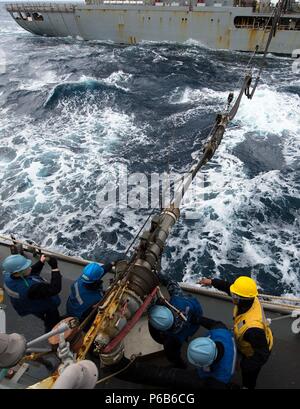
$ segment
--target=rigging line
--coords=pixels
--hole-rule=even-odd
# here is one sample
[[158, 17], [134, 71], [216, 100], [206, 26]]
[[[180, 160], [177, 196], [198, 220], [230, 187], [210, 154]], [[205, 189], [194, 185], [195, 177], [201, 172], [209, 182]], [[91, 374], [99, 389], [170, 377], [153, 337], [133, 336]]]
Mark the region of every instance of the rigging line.
[[[244, 82], [239, 95], [229, 113], [224, 116], [225, 124], [220, 124], [220, 122], [217, 122], [218, 118], [213, 126], [209, 136], [211, 135], [210, 140], [206, 147], [202, 156], [195, 165], [193, 165], [189, 173], [190, 176], [185, 181], [184, 179], [180, 185], [174, 193], [173, 200], [172, 204], [178, 207], [181, 199], [187, 190], [196, 175], [202, 166], [206, 164], [207, 162], [214, 154], [216, 149], [212, 152], [212, 156], [210, 152], [213, 143], [217, 144], [217, 148], [220, 143], [226, 127], [229, 121], [234, 118], [236, 114], [238, 109], [243, 95], [248, 88], [251, 77], [252, 76], [246, 75]], [[127, 255], [130, 249], [149, 220], [153, 213], [155, 209], [153, 209], [143, 225], [127, 249], [124, 255]]]
[[[246, 70], [250, 67], [250, 63], [251, 64], [253, 59], [256, 55], [258, 51], [258, 47], [260, 46], [256, 45], [255, 50], [254, 50], [252, 55], [248, 62], [248, 63], [245, 69]], [[261, 43], [262, 45], [262, 41], [261, 39]]]
[[[187, 169], [183, 172], [183, 176], [180, 177], [174, 180], [171, 180], [170, 183], [170, 188], [174, 190], [174, 186], [180, 182], [182, 183], [182, 181], [186, 174], [190, 174], [190, 171], [191, 167], [197, 163], [197, 159], [193, 159], [192, 163], [189, 164]], [[198, 135], [195, 136], [196, 140], [193, 142], [195, 143], [202, 133], [206, 130], [210, 128], [210, 131], [204, 142], [203, 140], [202, 147], [205, 146], [208, 141], [213, 129], [214, 129], [215, 125], [216, 124], [210, 124], [210, 125], [206, 127], [199, 131]], [[174, 192], [172, 201], [173, 201], [176, 194], [180, 189], [181, 189], [180, 184]]]
[[125, 255], [126, 256], [131, 248], [135, 242], [146, 225], [156, 209], [157, 208], [154, 208], [149, 215], [142, 226], [139, 230], [126, 250]]
[[279, 0], [276, 6], [272, 23], [272, 26], [269, 34], [264, 52], [263, 58], [253, 87], [251, 92], [248, 90], [247, 94], [246, 94], [249, 99], [252, 99], [256, 90], [263, 69], [265, 65], [267, 53], [268, 53], [269, 47], [273, 37], [275, 36], [281, 16], [286, 5], [287, 0]]
[[291, 314], [288, 314], [281, 317], [273, 318], [274, 319], [269, 318], [267, 319], [271, 321], [271, 325], [274, 321], [284, 320], [282, 319], [291, 318], [297, 318], [300, 314], [300, 310], [295, 309]]
[[[250, 99], [252, 99], [256, 90], [265, 62], [267, 53], [273, 36], [275, 36], [278, 21], [279, 21], [286, 0], [279, 0], [277, 4], [278, 7], [275, 10], [272, 25], [264, 52], [264, 54], [256, 80], [251, 92], [250, 91], [250, 87], [252, 79], [251, 73], [247, 73], [243, 79], [243, 83], [239, 95], [229, 113], [224, 116], [224, 123], [216, 122], [213, 126], [209, 136], [212, 135], [210, 142], [211, 145], [213, 141], [217, 146], [210, 148], [215, 150], [210, 151], [206, 148], [201, 158], [197, 163], [198, 164], [192, 166], [190, 172], [190, 177], [188, 181], [183, 181], [174, 194], [173, 201], [173, 206], [179, 200], [178, 205], [179, 207], [180, 199], [180, 191], [183, 195], [190, 185], [195, 176], [202, 166], [206, 164], [211, 159], [220, 143], [229, 121], [231, 121], [236, 115], [240, 105], [244, 93]], [[145, 226], [154, 212], [154, 208], [143, 225], [127, 249], [124, 255], [127, 255], [130, 249]], [[257, 46], [248, 63], [252, 61], [253, 57], [257, 51]]]
[[[250, 67], [250, 65], [260, 49], [261, 49], [264, 41], [264, 35], [267, 31], [267, 27], [269, 26], [269, 22], [275, 17], [276, 10], [275, 8], [272, 12], [271, 16], [269, 16], [268, 20], [264, 27], [264, 33], [260, 41], [260, 43], [259, 45], [257, 44], [254, 51], [249, 60], [245, 68], [245, 70], [249, 70], [252, 74], [253, 67]], [[240, 86], [243, 80], [241, 77], [238, 83], [238, 86]], [[272, 26], [270, 30], [272, 31]]]
[[[133, 245], [136, 241], [142, 231], [155, 211], [157, 207], [154, 207], [149, 215], [138, 232], [134, 237], [127, 248], [124, 254], [126, 256]], [[212, 131], [215, 126], [215, 123], [214, 125], [210, 124], [210, 125], [202, 129], [199, 133], [198, 137], [206, 130], [210, 128], [212, 128], [211, 129], [207, 138], [208, 139], [211, 134]], [[182, 177], [180, 177], [171, 182], [170, 187], [172, 189], [174, 185], [180, 182], [182, 182]], [[167, 189], [167, 186], [162, 192], [162, 197], [164, 197], [164, 195]], [[160, 208], [160, 199], [158, 199], [157, 204]], [[192, 162], [196, 163], [196, 159]], [[174, 200], [175, 194], [174, 192], [173, 200]], [[192, 165], [189, 165], [189, 170], [191, 166]], [[168, 144], [169, 142], [169, 137], [168, 139]], [[168, 169], [169, 167], [169, 162], [168, 164]], [[177, 190], [181, 188], [179, 186], [179, 188]]]
[[267, 21], [267, 22], [264, 27], [264, 33], [260, 41], [260, 44], [258, 45], [256, 45], [255, 50], [252, 55], [246, 67], [246, 69], [248, 69], [254, 57], [262, 47], [262, 45], [264, 41], [264, 35], [267, 31], [267, 27], [269, 26], [269, 23], [271, 20], [275, 15], [275, 8], [272, 12], [271, 17], [270, 15]]
[[[250, 99], [252, 99], [259, 81], [261, 73], [264, 67], [264, 64], [268, 50], [270, 44], [273, 36], [275, 35], [277, 23], [280, 17], [282, 10], [283, 6], [283, 2], [279, 0], [278, 5], [278, 11], [275, 16], [273, 20], [272, 28], [265, 48], [263, 60], [260, 66], [259, 72], [254, 86], [251, 93], [249, 90], [251, 83], [252, 78], [251, 73], [246, 73], [243, 82], [239, 95], [236, 100], [233, 106], [228, 114], [224, 116], [224, 122], [221, 126], [224, 128], [222, 132], [220, 128], [220, 124], [216, 121], [214, 128], [211, 133], [213, 134], [211, 139], [215, 138], [214, 142], [221, 142], [220, 138], [221, 138], [229, 121], [231, 121], [236, 115], [240, 105], [242, 98], [244, 94]], [[191, 170], [191, 174], [192, 180], [196, 174], [203, 165], [211, 158], [209, 152], [205, 152], [202, 156], [197, 165]], [[185, 187], [189, 187], [188, 183]], [[220, 135], [217, 135], [218, 130]]]
[[99, 380], [96, 384], [99, 384], [104, 382], [125, 371], [126, 370], [131, 366], [136, 359], [137, 357], [136, 355], [132, 355], [130, 359], [130, 361], [125, 367], [118, 371], [114, 373]]
[[178, 192], [174, 199], [173, 207], [179, 207], [182, 197], [182, 193], [184, 194], [187, 190], [198, 172], [214, 155], [221, 142], [226, 129], [228, 124], [235, 116], [239, 108], [243, 95], [248, 93], [248, 92], [252, 77], [248, 74], [246, 74], [243, 85], [240, 90], [239, 95], [229, 113], [217, 115], [214, 127], [211, 133], [211, 137], [205, 148], [201, 158], [199, 159], [197, 164], [191, 168], [190, 174], [190, 178], [182, 183], [181, 188], [181, 193], [178, 188]]

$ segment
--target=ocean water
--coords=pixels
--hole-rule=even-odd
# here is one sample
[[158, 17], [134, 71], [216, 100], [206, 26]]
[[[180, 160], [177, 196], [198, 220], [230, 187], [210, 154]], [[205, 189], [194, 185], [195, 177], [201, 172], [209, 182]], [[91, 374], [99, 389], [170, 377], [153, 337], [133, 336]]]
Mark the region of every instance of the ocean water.
[[[21, 239], [30, 239], [41, 245], [64, 253], [101, 261], [120, 258], [150, 213], [150, 209], [131, 209], [99, 208], [96, 198], [103, 182], [112, 178], [118, 163], [128, 167], [129, 172], [160, 173], [168, 171], [185, 172], [200, 151], [216, 113], [224, 109], [229, 91], [238, 92], [238, 84], [249, 58], [245, 53], [209, 50], [194, 42], [183, 44], [143, 44], [135, 46], [122, 46], [98, 42], [37, 37], [21, 30], [1, 6], [0, 11], [0, 55], [7, 61], [0, 68], [0, 234], [14, 234]], [[205, 178], [204, 193], [193, 189], [186, 195], [194, 202], [198, 216], [194, 219], [185, 218], [186, 208], [182, 208], [182, 217], [171, 233], [163, 260], [163, 269], [177, 279], [192, 282], [203, 276], [216, 276], [232, 279], [241, 274], [252, 274], [263, 291], [276, 295], [289, 294], [300, 295], [300, 148], [300, 76], [292, 72], [292, 58], [269, 55], [266, 68], [253, 101], [244, 99], [238, 114], [230, 126], [216, 155], [203, 172]], [[259, 56], [253, 62], [259, 64]]]

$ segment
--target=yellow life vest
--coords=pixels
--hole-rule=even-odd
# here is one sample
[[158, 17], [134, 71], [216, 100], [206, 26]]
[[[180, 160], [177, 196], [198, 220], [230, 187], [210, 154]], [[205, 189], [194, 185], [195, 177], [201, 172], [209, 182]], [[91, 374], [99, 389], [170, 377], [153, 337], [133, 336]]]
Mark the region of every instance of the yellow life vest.
[[234, 322], [234, 333], [238, 348], [241, 353], [247, 357], [253, 356], [254, 351], [250, 343], [244, 340], [244, 335], [246, 331], [250, 328], [259, 328], [264, 330], [270, 351], [273, 346], [273, 337], [272, 332], [266, 319], [263, 308], [259, 301], [256, 296], [252, 306], [248, 311], [243, 314], [237, 315], [238, 309], [237, 305], [234, 308], [233, 316]]

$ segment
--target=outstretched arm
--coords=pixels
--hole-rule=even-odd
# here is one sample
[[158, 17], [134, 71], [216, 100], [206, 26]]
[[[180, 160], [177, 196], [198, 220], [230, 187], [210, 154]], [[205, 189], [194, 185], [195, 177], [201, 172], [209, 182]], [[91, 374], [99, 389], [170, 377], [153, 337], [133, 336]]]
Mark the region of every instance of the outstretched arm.
[[230, 289], [231, 283], [227, 282], [229, 281], [218, 279], [214, 279], [204, 278], [200, 280], [197, 283], [205, 286], [212, 286], [220, 291], [222, 291], [230, 295]]

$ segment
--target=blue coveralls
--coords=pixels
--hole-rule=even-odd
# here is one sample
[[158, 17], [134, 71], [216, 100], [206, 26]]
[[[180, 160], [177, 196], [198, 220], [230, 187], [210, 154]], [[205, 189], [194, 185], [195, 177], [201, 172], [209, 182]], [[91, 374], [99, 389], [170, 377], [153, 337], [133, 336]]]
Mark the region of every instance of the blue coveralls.
[[197, 370], [198, 374], [201, 379], [208, 378], [213, 378], [225, 384], [229, 383], [235, 371], [236, 359], [237, 354], [236, 349], [233, 333], [229, 330], [225, 328], [217, 328], [209, 331], [206, 335], [210, 337], [215, 343], [219, 342], [223, 345], [224, 353], [221, 359], [215, 362], [208, 368], [198, 368]]
[[34, 285], [47, 282], [43, 278], [36, 274], [28, 276], [24, 278], [13, 278], [7, 273], [4, 278], [4, 288], [9, 297], [12, 304], [17, 313], [21, 316], [25, 316], [31, 314], [43, 320], [45, 325], [45, 331], [48, 332], [58, 323], [60, 319], [58, 309], [61, 301], [58, 295], [56, 295], [49, 297], [37, 299], [28, 298], [28, 291]]
[[71, 292], [68, 298], [67, 303], [67, 314], [70, 316], [77, 317], [81, 323], [86, 318], [91, 310], [94, 305], [101, 301], [103, 297], [104, 293], [103, 294], [102, 286], [97, 289], [90, 289], [84, 281], [80, 277], [72, 284], [71, 288]]
[[185, 364], [181, 357], [181, 351], [183, 343], [188, 341], [188, 338], [194, 335], [198, 329], [200, 325], [198, 321], [203, 313], [202, 308], [198, 300], [194, 297], [184, 294], [177, 282], [170, 279], [164, 278], [161, 282], [166, 285], [169, 293], [171, 297], [170, 298], [169, 303], [179, 310], [187, 317], [187, 322], [184, 321], [174, 314], [175, 318], [173, 326], [168, 331], [160, 331], [156, 329], [149, 323], [149, 330], [151, 335], [155, 341], [164, 345], [164, 350], [168, 360], [175, 364], [175, 366], [183, 368]]

